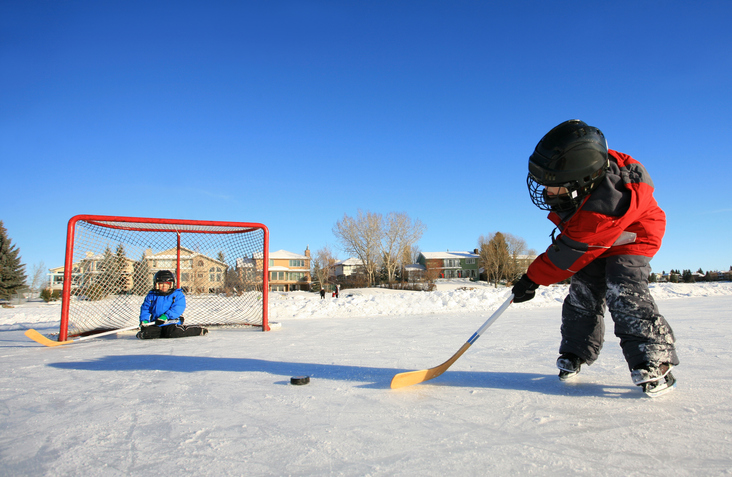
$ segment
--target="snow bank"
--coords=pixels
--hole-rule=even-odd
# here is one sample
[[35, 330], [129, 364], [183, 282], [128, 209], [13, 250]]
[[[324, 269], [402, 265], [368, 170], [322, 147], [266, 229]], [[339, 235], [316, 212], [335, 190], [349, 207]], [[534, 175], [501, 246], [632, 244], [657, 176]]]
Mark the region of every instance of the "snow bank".
[[[472, 282], [466, 279], [438, 281], [436, 292], [403, 291], [375, 288], [343, 290], [338, 299], [327, 296], [322, 300], [318, 293], [300, 292], [283, 293], [274, 291], [270, 295], [270, 321], [322, 318], [342, 318], [372, 316], [394, 316], [478, 312], [490, 313], [505, 300], [511, 290], [507, 288]], [[0, 308], [0, 331], [33, 328], [52, 328], [58, 325], [60, 317], [60, 304], [29, 303], [9, 308]], [[732, 283], [726, 282], [691, 284], [652, 284], [650, 288], [655, 300], [692, 297], [703, 297], [732, 295]], [[535, 298], [531, 301], [513, 306], [530, 309], [561, 305], [568, 288], [565, 284], [547, 287], [540, 287]]]

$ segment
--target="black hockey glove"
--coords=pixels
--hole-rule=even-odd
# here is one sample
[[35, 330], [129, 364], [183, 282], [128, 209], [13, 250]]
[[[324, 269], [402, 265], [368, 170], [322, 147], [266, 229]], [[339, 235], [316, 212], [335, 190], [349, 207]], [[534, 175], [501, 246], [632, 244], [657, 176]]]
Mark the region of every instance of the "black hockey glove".
[[512, 292], [514, 295], [513, 303], [519, 303], [527, 301], [533, 299], [535, 295], [535, 290], [540, 286], [530, 280], [525, 273], [514, 285], [512, 289]]

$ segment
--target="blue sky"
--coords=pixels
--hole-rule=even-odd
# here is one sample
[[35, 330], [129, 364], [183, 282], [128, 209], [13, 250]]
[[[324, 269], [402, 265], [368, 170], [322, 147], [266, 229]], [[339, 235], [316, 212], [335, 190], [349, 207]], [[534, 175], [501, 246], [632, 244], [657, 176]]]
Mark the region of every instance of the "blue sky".
[[62, 265], [67, 221], [76, 214], [91, 214], [262, 222], [270, 228], [270, 248], [300, 252], [330, 246], [345, 259], [331, 230], [338, 220], [357, 211], [404, 212], [428, 226], [419, 246], [422, 251], [471, 250], [480, 236], [499, 231], [524, 238], [529, 247], [543, 252], [553, 226], [530, 201], [525, 182], [528, 156], [544, 133], [565, 119], [578, 118], [602, 129], [612, 148], [630, 154], [646, 165], [656, 185], [656, 198], [669, 217], [664, 245], [652, 263], [654, 271], [674, 269], [728, 269], [732, 264], [729, 241], [732, 204], [729, 193], [732, 90], [732, 2], [645, 1], [589, 2], [563, 1], [207, 1], [4, 1], [0, 1], [0, 151], [3, 175], [0, 217], [29, 270], [42, 260], [47, 267]]

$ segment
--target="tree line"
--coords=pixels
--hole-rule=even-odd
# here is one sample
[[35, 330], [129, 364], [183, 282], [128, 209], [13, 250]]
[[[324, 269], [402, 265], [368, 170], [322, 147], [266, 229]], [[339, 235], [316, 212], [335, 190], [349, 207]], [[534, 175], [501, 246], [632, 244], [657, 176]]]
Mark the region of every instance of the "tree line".
[[[372, 285], [378, 280], [392, 282], [403, 278], [401, 272], [405, 266], [416, 262], [421, 250], [417, 245], [427, 227], [421, 221], [411, 219], [407, 214], [392, 212], [385, 215], [368, 211], [359, 210], [354, 218], [346, 214], [333, 226], [333, 232], [345, 252], [359, 259], [364, 266], [366, 285]], [[479, 266], [484, 269], [485, 280], [496, 285], [515, 281], [521, 275], [536, 254], [534, 250], [528, 250], [524, 240], [508, 233], [497, 232], [487, 235], [481, 235], [478, 240]], [[44, 262], [34, 265], [30, 279], [26, 275], [26, 265], [21, 262], [20, 251], [12, 242], [2, 221], [0, 221], [0, 298], [7, 300], [27, 290], [40, 291], [46, 281], [46, 271]], [[311, 268], [317, 281], [322, 284], [329, 282], [332, 269], [338, 261], [330, 246], [326, 246], [316, 252], [311, 259]], [[673, 270], [668, 274], [668, 281], [690, 283], [702, 281], [732, 280], [732, 266], [728, 272], [709, 271]], [[147, 263], [142, 259], [134, 264], [132, 287], [128, 292], [143, 294], [149, 288]], [[112, 272], [123, 267], [124, 251], [121, 245], [115, 251], [105, 250], [101, 268], [104, 272], [117, 277], [110, 280], [121, 280]], [[226, 272], [224, 290], [238, 293], [247, 288], [240, 283], [242, 278]], [[657, 275], [653, 274], [650, 281], [657, 281]], [[120, 281], [119, 288], [124, 290], [125, 284]], [[94, 295], [94, 289], [86, 289], [90, 294]]]
[[[345, 215], [333, 226], [333, 233], [344, 251], [351, 256], [357, 258], [363, 266], [367, 286], [374, 285], [381, 272], [384, 276], [382, 281], [392, 283], [397, 279], [405, 279], [401, 273], [405, 266], [415, 263], [420, 253], [417, 243], [427, 227], [420, 221], [411, 219], [407, 214], [392, 212], [385, 215], [368, 211], [358, 210], [356, 216]], [[484, 269], [487, 281], [495, 284], [514, 281], [523, 273], [528, 265], [526, 256], [536, 256], [535, 250], [528, 250], [524, 239], [505, 233], [497, 232], [478, 238], [478, 247], [474, 252], [479, 255], [479, 266]], [[330, 282], [333, 268], [338, 261], [330, 246], [325, 246], [315, 252], [311, 259], [311, 269], [314, 277], [321, 286]]]
[[[660, 276], [667, 277], [667, 281], [673, 283], [684, 283], [707, 282], [725, 280], [723, 281], [728, 281], [732, 280], [732, 265], [729, 271], [708, 271], [705, 273], [700, 267], [696, 273], [692, 273], [690, 269], [686, 269], [682, 271], [672, 269], [667, 275], [665, 271], [661, 272]], [[659, 278], [657, 274], [651, 274], [649, 281], [653, 282], [657, 282]]]
[[[380, 270], [384, 270], [387, 282], [394, 282], [403, 267], [412, 263], [418, 250], [416, 244], [421, 238], [426, 228], [420, 220], [411, 218], [405, 213], [391, 212], [385, 215], [359, 209], [355, 217], [344, 214], [343, 218], [337, 221], [332, 231], [342, 248], [346, 253], [359, 259], [363, 267], [368, 285], [374, 284]], [[327, 283], [332, 269], [337, 261], [331, 249], [326, 246], [316, 252], [311, 259], [311, 267], [315, 276], [321, 284]]]

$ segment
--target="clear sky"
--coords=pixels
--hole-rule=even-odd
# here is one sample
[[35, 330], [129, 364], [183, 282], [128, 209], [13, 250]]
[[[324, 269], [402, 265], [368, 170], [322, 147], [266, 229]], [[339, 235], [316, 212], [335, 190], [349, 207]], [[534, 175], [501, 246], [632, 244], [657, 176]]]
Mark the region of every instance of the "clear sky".
[[0, 217], [29, 270], [42, 260], [47, 267], [62, 266], [67, 221], [76, 214], [91, 214], [264, 222], [271, 231], [270, 247], [300, 253], [329, 245], [344, 259], [332, 231], [335, 221], [359, 211], [404, 212], [428, 227], [419, 245], [422, 251], [472, 250], [480, 236], [499, 231], [524, 238], [530, 248], [544, 251], [553, 226], [531, 202], [526, 187], [527, 159], [540, 138], [557, 123], [576, 117], [602, 129], [612, 148], [632, 155], [647, 167], [656, 185], [656, 198], [669, 217], [664, 245], [652, 263], [654, 271], [674, 269], [728, 269], [731, 265], [730, 134], [732, 127], [732, 2], [726, 1], [397, 1], [67, 1], [1, 0], [0, 5], [0, 162], [2, 166]]

